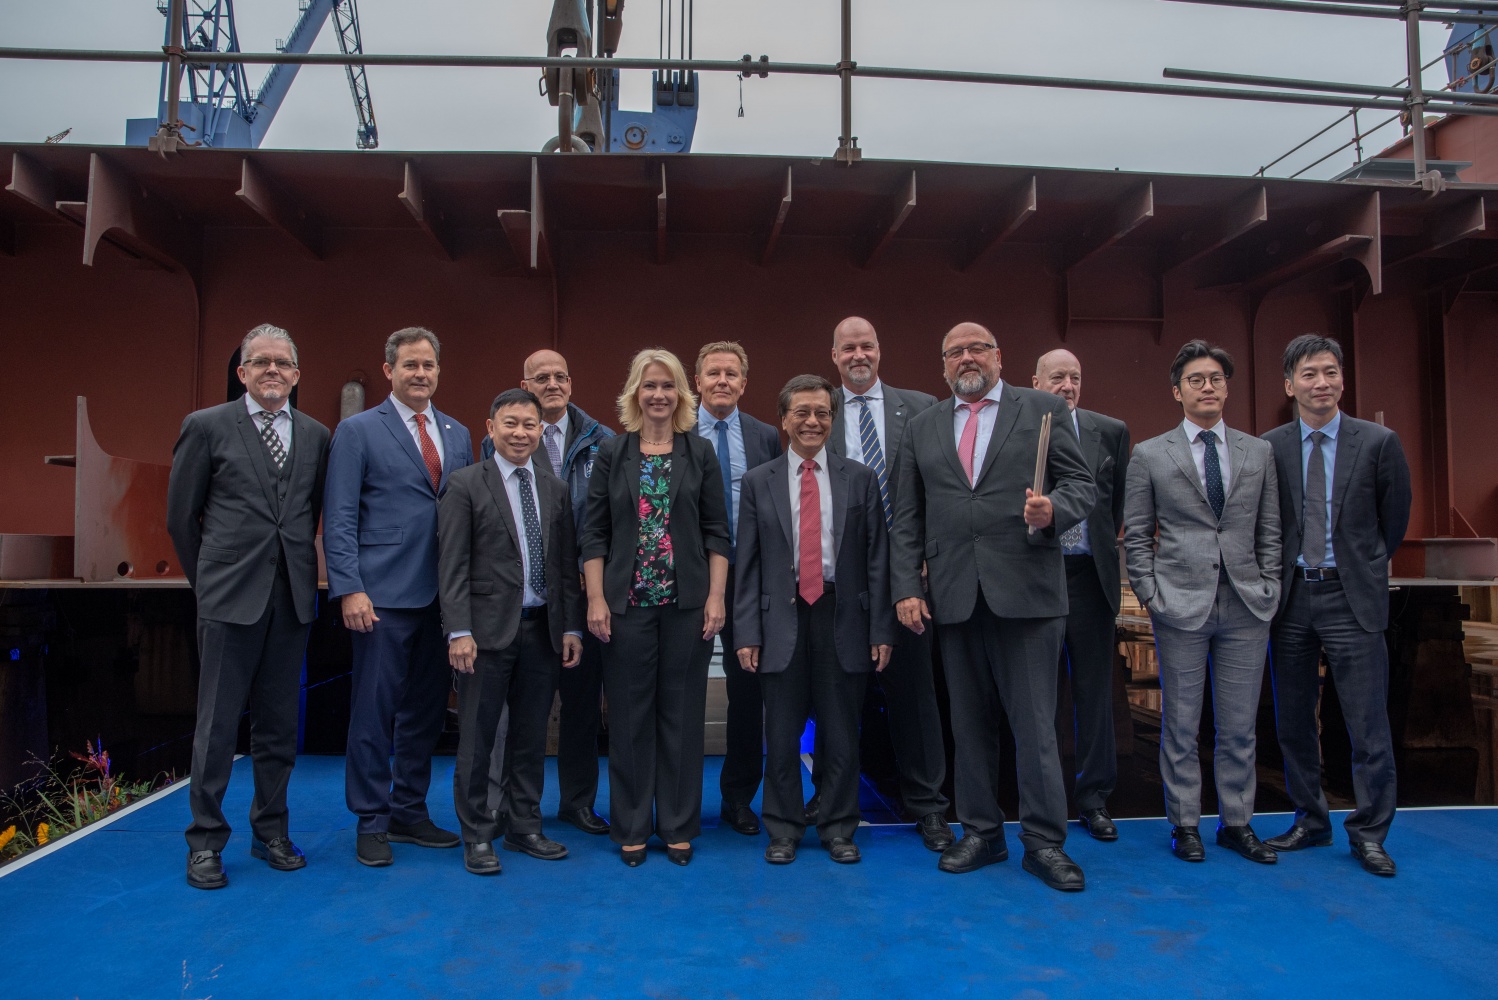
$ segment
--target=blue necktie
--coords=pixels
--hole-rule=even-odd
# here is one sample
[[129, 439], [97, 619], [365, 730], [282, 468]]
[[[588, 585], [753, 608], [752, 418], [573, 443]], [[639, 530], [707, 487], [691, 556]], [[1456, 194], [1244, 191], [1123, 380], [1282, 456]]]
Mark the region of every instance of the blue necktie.
[[716, 435], [716, 451], [722, 475], [731, 542], [730, 559], [731, 564], [736, 553], [736, 538], [732, 484], [732, 471], [730, 451], [728, 439], [728, 426], [725, 420], [718, 420], [715, 425]]
[[526, 538], [529, 567], [529, 580], [531, 588], [537, 596], [544, 600], [546, 596], [546, 579], [541, 527], [537, 506], [530, 482], [529, 469], [516, 469], [522, 508], [523, 528]]
[[1207, 497], [1216, 517], [1221, 518], [1225, 503], [1225, 497], [1219, 457], [1216, 447], [1217, 437], [1213, 431], [1203, 429], [1197, 437], [1204, 443], [1204, 474]]
[[863, 395], [853, 396], [853, 401], [861, 404], [859, 418], [859, 436], [863, 459], [863, 464], [875, 472], [878, 482], [882, 506], [887, 528], [892, 526], [892, 512], [888, 490], [887, 468], [869, 406], [869, 397]]

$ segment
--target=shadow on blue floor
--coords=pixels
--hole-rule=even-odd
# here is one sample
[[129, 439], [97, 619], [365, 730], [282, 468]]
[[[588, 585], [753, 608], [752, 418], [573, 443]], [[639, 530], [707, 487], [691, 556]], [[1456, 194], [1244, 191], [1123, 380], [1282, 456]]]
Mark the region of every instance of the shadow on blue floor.
[[[1087, 892], [1062, 896], [1020, 871], [1016, 827], [1009, 825], [1011, 861], [963, 876], [940, 874], [910, 826], [861, 829], [862, 865], [834, 866], [809, 833], [796, 864], [774, 868], [761, 861], [765, 841], [717, 828], [716, 759], [708, 760], [704, 830], [689, 868], [673, 867], [657, 848], [639, 870], [623, 867], [611, 842], [551, 821], [546, 831], [570, 847], [570, 859], [549, 863], [502, 851], [503, 876], [480, 879], [463, 871], [460, 852], [394, 845], [396, 864], [374, 871], [355, 862], [353, 819], [343, 807], [343, 758], [301, 758], [291, 784], [292, 835], [310, 859], [305, 871], [280, 874], [248, 857], [249, 760], [237, 762], [225, 810], [239, 828], [224, 855], [231, 885], [221, 892], [194, 891], [183, 882], [187, 796], [180, 790], [0, 880], [0, 911], [6, 915], [0, 998], [206, 998], [521, 996], [698, 998], [999, 997], [1494, 996], [1491, 930], [1498, 925], [1498, 864], [1491, 859], [1492, 810], [1401, 812], [1387, 845], [1401, 867], [1395, 880], [1378, 880], [1357, 868], [1339, 828], [1337, 847], [1284, 856], [1276, 867], [1257, 867], [1209, 844], [1207, 863], [1187, 866], [1168, 854], [1164, 820], [1122, 820], [1120, 842], [1099, 845], [1074, 830], [1067, 848], [1087, 872]], [[438, 758], [431, 799], [434, 819], [452, 828], [451, 758]], [[1260, 818], [1260, 834], [1279, 833], [1285, 817]], [[555, 812], [554, 773], [548, 760], [547, 815]]]

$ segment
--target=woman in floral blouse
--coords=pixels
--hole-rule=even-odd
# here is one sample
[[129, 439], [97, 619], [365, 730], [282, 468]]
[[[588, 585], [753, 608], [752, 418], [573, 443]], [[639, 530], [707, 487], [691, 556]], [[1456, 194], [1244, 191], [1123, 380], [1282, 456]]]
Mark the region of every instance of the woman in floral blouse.
[[610, 716], [609, 807], [612, 839], [621, 846], [621, 859], [631, 867], [644, 863], [646, 842], [653, 833], [666, 843], [668, 859], [683, 866], [692, 858], [691, 840], [700, 833], [706, 685], [713, 640], [723, 625], [730, 539], [721, 473], [711, 443], [692, 432], [697, 408], [679, 359], [661, 348], [638, 352], [617, 404], [624, 433], [601, 444], [591, 480], [587, 519], [580, 542], [588, 597], [587, 627], [603, 644], [604, 681]]

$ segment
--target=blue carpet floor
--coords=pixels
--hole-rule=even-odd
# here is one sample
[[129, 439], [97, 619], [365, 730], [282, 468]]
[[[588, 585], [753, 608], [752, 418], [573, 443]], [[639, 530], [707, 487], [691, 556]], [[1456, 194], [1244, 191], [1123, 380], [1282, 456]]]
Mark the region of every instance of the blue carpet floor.
[[[673, 867], [657, 848], [642, 868], [625, 869], [610, 842], [552, 822], [547, 831], [572, 849], [569, 860], [549, 863], [502, 851], [503, 876], [485, 879], [464, 873], [460, 852], [394, 845], [396, 864], [372, 871], [354, 861], [352, 818], [343, 807], [343, 758], [301, 758], [291, 785], [292, 835], [310, 859], [302, 872], [279, 873], [248, 857], [249, 760], [237, 762], [225, 810], [238, 829], [224, 856], [231, 886], [211, 893], [190, 889], [183, 880], [187, 794], [179, 790], [0, 879], [0, 913], [5, 914], [0, 998], [133, 998], [468, 997], [833, 998], [854, 997], [1494, 997], [1498, 990], [1492, 935], [1498, 924], [1498, 863], [1492, 859], [1493, 809], [1401, 812], [1388, 843], [1401, 874], [1387, 881], [1364, 874], [1350, 855], [1339, 827], [1337, 847], [1284, 856], [1276, 867], [1258, 867], [1209, 844], [1206, 864], [1181, 864], [1166, 851], [1168, 828], [1163, 820], [1123, 820], [1119, 843], [1097, 844], [1074, 828], [1067, 847], [1087, 873], [1086, 893], [1059, 895], [1020, 870], [1017, 829], [1009, 826], [1011, 861], [960, 877], [940, 873], [910, 826], [861, 829], [862, 865], [834, 866], [809, 834], [796, 864], [774, 868], [761, 861], [765, 841], [717, 828], [716, 760], [708, 760], [705, 829], [690, 867]], [[452, 828], [451, 758], [439, 758], [431, 799], [433, 818]], [[1264, 816], [1260, 834], [1280, 833], [1286, 817]], [[548, 772], [547, 814], [555, 812], [554, 774]]]

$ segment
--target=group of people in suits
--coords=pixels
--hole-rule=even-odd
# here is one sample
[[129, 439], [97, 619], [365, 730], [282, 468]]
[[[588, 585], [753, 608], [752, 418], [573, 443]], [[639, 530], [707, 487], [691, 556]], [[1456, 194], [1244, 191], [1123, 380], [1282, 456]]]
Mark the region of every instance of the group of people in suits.
[[[618, 435], [574, 405], [565, 358], [543, 350], [526, 359], [520, 386], [493, 399], [477, 463], [467, 428], [431, 405], [440, 374], [440, 341], [419, 326], [394, 332], [384, 344], [389, 398], [329, 431], [287, 405], [300, 373], [291, 336], [265, 324], [241, 343], [243, 398], [187, 416], [173, 456], [168, 525], [198, 602], [200, 685], [186, 879], [197, 888], [221, 888], [229, 826], [221, 810], [240, 717], [249, 705], [255, 785], [250, 853], [282, 871], [307, 863], [288, 835], [285, 791], [294, 760], [301, 661], [317, 600], [316, 526], [322, 518], [328, 583], [354, 643], [346, 789], [361, 864], [392, 865], [392, 843], [462, 850], [467, 871], [500, 873], [495, 847], [553, 861], [569, 852], [544, 834], [540, 809], [548, 716], [560, 691], [559, 819], [614, 841], [626, 866], [643, 865], [652, 836], [675, 864], [689, 865], [701, 827], [705, 701], [714, 641], [721, 642], [728, 703], [721, 820], [744, 835], [768, 833], [767, 863], [791, 864], [810, 825], [834, 863], [857, 863], [860, 713], [871, 678], [883, 688], [903, 803], [942, 871], [965, 873], [1008, 858], [997, 789], [999, 711], [1014, 734], [1024, 869], [1058, 891], [1081, 891], [1085, 875], [1064, 850], [1068, 809], [1055, 723], [1059, 672], [1069, 671], [1075, 708], [1078, 822], [1096, 840], [1118, 839], [1106, 802], [1117, 781], [1112, 712], [1114, 619], [1120, 607], [1119, 531], [1123, 531], [1129, 581], [1155, 626], [1163, 693], [1161, 763], [1175, 854], [1202, 860], [1197, 729], [1208, 676], [1217, 726], [1218, 842], [1257, 862], [1332, 839], [1320, 778], [1318, 661], [1324, 649], [1349, 723], [1358, 806], [1346, 824], [1354, 852], [1370, 872], [1395, 873], [1382, 844], [1394, 811], [1394, 773], [1386, 710], [1387, 563], [1409, 520], [1410, 480], [1396, 435], [1340, 413], [1341, 348], [1329, 338], [1299, 337], [1285, 352], [1286, 387], [1300, 418], [1258, 440], [1222, 425], [1232, 358], [1199, 340], [1182, 347], [1169, 377], [1184, 423], [1132, 450], [1123, 422], [1081, 408], [1081, 362], [1067, 350], [1043, 355], [1027, 389], [1004, 381], [996, 338], [975, 322], [955, 325], [940, 344], [948, 401], [884, 384], [874, 326], [851, 316], [834, 328], [832, 360], [841, 382], [800, 374], [779, 391], [778, 429], [739, 410], [750, 367], [742, 345], [722, 340], [700, 348], [692, 381], [671, 351], [640, 350], [617, 397]], [[1252, 832], [1255, 715], [1267, 647], [1295, 825], [1263, 843]], [[459, 831], [442, 830], [426, 811], [432, 758], [455, 677], [460, 734], [453, 784]], [[932, 634], [939, 640], [950, 699], [958, 841], [948, 825], [943, 737], [932, 666]], [[609, 716], [609, 818], [595, 812], [601, 693]], [[816, 720], [812, 798], [803, 797], [800, 740], [809, 717]], [[763, 781], [762, 818], [750, 807]]]

